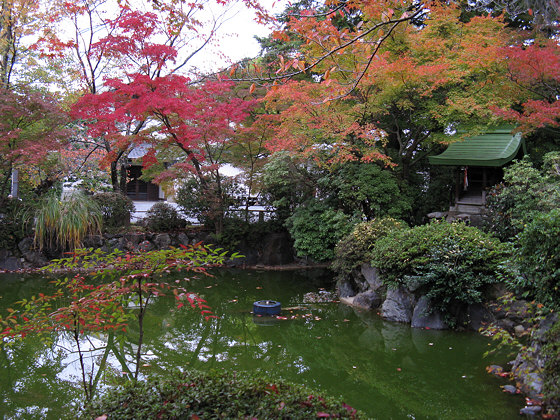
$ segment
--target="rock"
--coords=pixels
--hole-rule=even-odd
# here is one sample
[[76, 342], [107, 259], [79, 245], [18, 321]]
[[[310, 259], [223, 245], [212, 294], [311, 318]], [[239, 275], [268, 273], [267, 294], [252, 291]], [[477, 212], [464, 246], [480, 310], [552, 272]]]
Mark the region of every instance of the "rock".
[[537, 329], [533, 331], [532, 338], [537, 341], [544, 342], [546, 338], [546, 334], [558, 320], [558, 312], [553, 312], [555, 313], [548, 314], [540, 323]]
[[514, 328], [514, 332], [517, 337], [521, 337], [525, 332], [525, 328], [521, 325], [516, 325]]
[[542, 408], [539, 406], [527, 406], [520, 409], [520, 414], [523, 415], [536, 416], [541, 412]]
[[30, 251], [23, 254], [26, 261], [30, 263], [33, 267], [42, 267], [48, 265], [49, 262], [47, 258], [40, 252], [34, 251]]
[[33, 250], [34, 246], [33, 239], [29, 237], [27, 237], [23, 239], [18, 243], [18, 248], [22, 254]]
[[289, 237], [286, 233], [282, 232], [283, 233], [272, 233], [267, 235], [264, 239], [264, 244], [262, 250], [261, 262], [266, 265], [282, 265], [290, 263], [294, 261], [293, 255], [294, 254]]
[[504, 370], [502, 366], [496, 365], [491, 365], [486, 368], [487, 372], [488, 372], [498, 377], [502, 377], [504, 374]]
[[515, 394], [519, 392], [515, 386], [511, 385], [505, 385], [503, 386], [502, 387], [503, 391], [508, 393], [511, 394]]
[[144, 241], [145, 239], [145, 234], [136, 232], [129, 232], [131, 233], [127, 233], [124, 235], [124, 239], [126, 242], [127, 246], [128, 246], [132, 249], [137, 248], [138, 244]]
[[138, 245], [138, 250], [144, 252], [152, 251], [154, 249], [154, 245], [150, 242], [151, 241], [145, 240]]
[[177, 243], [182, 245], [187, 246], [190, 244], [190, 240], [188, 236], [183, 232], [179, 232], [181, 233], [177, 234]]
[[535, 348], [529, 353], [521, 353], [517, 355], [512, 368], [512, 372], [522, 393], [532, 398], [538, 398], [542, 392], [543, 384], [543, 379], [540, 373], [542, 369], [539, 365], [539, 361], [537, 355], [540, 349]]
[[459, 319], [460, 323], [464, 325], [471, 330], [478, 331], [482, 328], [486, 327], [491, 323], [495, 321], [495, 318], [491, 311], [484, 305], [480, 303], [474, 303], [467, 306], [464, 319], [460, 315]]
[[169, 234], [165, 233], [161, 233], [159, 234], [158, 234], [154, 237], [153, 242], [156, 248], [159, 249], [166, 249], [170, 247], [171, 241]]
[[430, 219], [444, 219], [447, 215], [447, 213], [445, 212], [434, 212], [427, 214], [427, 216]]
[[532, 317], [530, 304], [527, 301], [519, 299], [521, 300], [515, 300], [509, 304], [509, 307], [505, 308], [507, 318], [511, 320], [517, 324], [522, 324], [527, 318]]
[[365, 292], [360, 293], [355, 296], [353, 301], [353, 305], [367, 310], [377, 309], [381, 304], [382, 300], [378, 293], [373, 290], [370, 290]]
[[20, 259], [12, 255], [10, 251], [2, 250], [0, 253], [0, 270], [5, 270], [12, 271], [21, 269], [22, 267]]
[[411, 326], [415, 328], [425, 328], [434, 329], [438, 330], [447, 329], [447, 326], [443, 319], [441, 312], [430, 309], [429, 300], [426, 296], [422, 296], [418, 301], [415, 307], [412, 315]]
[[379, 277], [378, 268], [373, 267], [369, 264], [361, 264], [361, 273], [368, 284], [370, 289], [374, 291], [378, 289], [383, 286], [383, 283]]
[[381, 315], [384, 319], [391, 321], [402, 322], [408, 323], [411, 321], [414, 304], [414, 298], [412, 294], [407, 291], [402, 287], [397, 288], [399, 289], [391, 289], [387, 291], [387, 296], [382, 306]]
[[89, 235], [84, 238], [83, 243], [84, 248], [95, 248], [93, 249], [101, 248], [103, 245], [103, 237], [100, 235]]
[[351, 283], [347, 280], [339, 280], [336, 285], [338, 294], [341, 297], [346, 297], [353, 296], [356, 294], [354, 289]]

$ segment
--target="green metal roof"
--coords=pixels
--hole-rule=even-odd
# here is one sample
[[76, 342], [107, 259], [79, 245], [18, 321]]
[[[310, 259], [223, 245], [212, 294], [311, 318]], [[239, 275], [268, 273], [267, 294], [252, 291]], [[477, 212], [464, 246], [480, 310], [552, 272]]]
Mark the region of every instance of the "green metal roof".
[[437, 165], [460, 166], [475, 166], [498, 167], [502, 166], [514, 159], [523, 143], [521, 133], [511, 134], [512, 128], [499, 128], [481, 135], [465, 138], [464, 140], [451, 143], [447, 149], [439, 155], [428, 157], [430, 164]]

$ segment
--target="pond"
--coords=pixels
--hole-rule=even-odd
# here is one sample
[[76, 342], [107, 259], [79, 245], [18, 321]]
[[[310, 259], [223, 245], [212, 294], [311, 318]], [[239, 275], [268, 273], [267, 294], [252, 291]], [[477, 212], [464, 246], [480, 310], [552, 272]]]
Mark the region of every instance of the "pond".
[[[430, 418], [461, 419], [500, 419], [517, 417], [523, 398], [504, 394], [499, 387], [505, 383], [485, 372], [488, 364], [504, 364], [508, 358], [496, 354], [483, 359], [483, 355], [489, 348], [489, 340], [475, 333], [412, 329], [405, 325], [384, 321], [375, 314], [361, 312], [339, 303], [303, 304], [303, 294], [331, 285], [332, 281], [329, 273], [314, 271], [263, 272], [222, 269], [214, 272], [214, 277], [193, 278], [187, 282], [189, 290], [200, 294], [208, 301], [218, 318], [207, 321], [196, 311], [184, 308], [177, 310], [172, 298], [160, 298], [152, 304], [145, 321], [143, 373], [191, 369], [220, 369], [239, 372], [250, 371], [264, 373], [273, 383], [276, 377], [307, 385], [325, 394], [340, 396], [350, 405], [377, 419], [426, 419]], [[60, 418], [73, 411], [80, 400], [79, 372], [76, 354], [65, 351], [71, 342], [63, 337], [53, 337], [53, 343], [44, 343], [32, 337], [10, 348], [0, 351], [0, 414], [5, 418]], [[45, 280], [37, 277], [24, 279], [3, 274], [0, 278], [0, 314], [15, 301], [45, 289]], [[108, 357], [111, 367], [100, 376], [100, 387], [122, 376], [128, 354], [133, 354], [135, 329], [131, 326], [130, 337], [111, 338], [113, 352]], [[282, 319], [253, 317], [250, 312], [254, 301], [266, 299], [281, 300], [283, 307], [300, 307], [292, 311], [282, 311]], [[108, 340], [106, 336], [91, 336], [89, 345], [97, 346]], [[101, 354], [90, 360], [99, 365]]]

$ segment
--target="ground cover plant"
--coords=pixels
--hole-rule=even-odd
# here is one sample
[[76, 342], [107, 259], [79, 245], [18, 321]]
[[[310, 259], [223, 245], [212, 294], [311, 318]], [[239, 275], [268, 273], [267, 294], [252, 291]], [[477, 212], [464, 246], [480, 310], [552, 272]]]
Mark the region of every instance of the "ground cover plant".
[[339, 399], [321, 396], [305, 387], [281, 381], [271, 382], [270, 378], [250, 375], [244, 372], [212, 372], [206, 373], [189, 371], [181, 373], [176, 373], [170, 377], [152, 377], [145, 381], [130, 383], [112, 390], [104, 396], [92, 402], [80, 418], [122, 418], [209, 419], [218, 418], [237, 419], [246, 418], [271, 419], [275, 418], [286, 419], [339, 418], [356, 419], [365, 418], [363, 414], [344, 403]]

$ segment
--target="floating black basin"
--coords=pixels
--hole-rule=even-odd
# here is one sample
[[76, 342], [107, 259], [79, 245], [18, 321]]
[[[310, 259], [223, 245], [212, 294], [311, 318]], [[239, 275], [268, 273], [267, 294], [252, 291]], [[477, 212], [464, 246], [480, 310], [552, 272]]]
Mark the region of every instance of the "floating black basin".
[[270, 316], [274, 316], [280, 314], [281, 310], [281, 303], [276, 301], [268, 300], [263, 300], [254, 302], [253, 307], [253, 315]]

